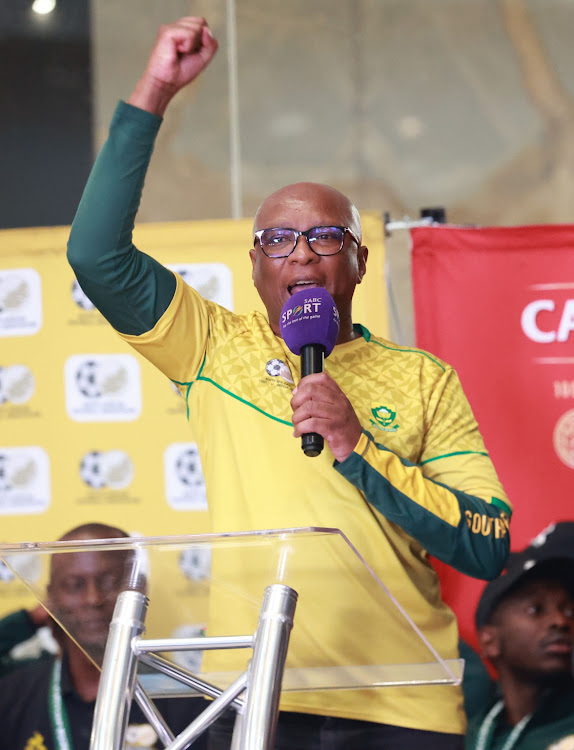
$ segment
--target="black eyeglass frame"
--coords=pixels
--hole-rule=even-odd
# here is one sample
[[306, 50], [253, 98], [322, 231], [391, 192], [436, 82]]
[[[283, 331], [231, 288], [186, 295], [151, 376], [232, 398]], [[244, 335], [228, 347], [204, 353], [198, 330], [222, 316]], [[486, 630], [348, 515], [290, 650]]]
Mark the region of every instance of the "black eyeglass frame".
[[[300, 236], [304, 236], [308, 246], [314, 253], [320, 257], [329, 257], [337, 254], [341, 252], [343, 248], [346, 234], [349, 234], [354, 241], [360, 246], [359, 240], [349, 228], [344, 226], [330, 225], [318, 225], [303, 231], [301, 231], [288, 227], [274, 227], [261, 229], [254, 233], [254, 243], [257, 238], [261, 249], [265, 256], [271, 259], [277, 259], [289, 257], [295, 250]], [[269, 255], [265, 250], [261, 242], [261, 237], [263, 232], [276, 230], [287, 230], [293, 232], [295, 236], [292, 249], [287, 254], [281, 255]], [[333, 228], [343, 231], [340, 247], [336, 252], [330, 253], [321, 253], [313, 248], [312, 244], [315, 240], [309, 238], [309, 232], [322, 228]]]

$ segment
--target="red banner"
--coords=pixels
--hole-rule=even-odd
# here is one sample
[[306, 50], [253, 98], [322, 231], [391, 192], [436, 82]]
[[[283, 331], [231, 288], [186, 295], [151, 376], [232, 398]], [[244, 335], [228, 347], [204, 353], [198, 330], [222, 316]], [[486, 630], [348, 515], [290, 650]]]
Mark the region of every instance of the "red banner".
[[[511, 530], [512, 549], [522, 548], [547, 525], [557, 520], [574, 519], [574, 225], [473, 229], [442, 227], [417, 228], [412, 231], [412, 272], [417, 346], [435, 354], [455, 367], [474, 411], [489, 452], [514, 509]], [[484, 585], [439, 565], [445, 598], [458, 614], [463, 637], [474, 642], [473, 612]]]

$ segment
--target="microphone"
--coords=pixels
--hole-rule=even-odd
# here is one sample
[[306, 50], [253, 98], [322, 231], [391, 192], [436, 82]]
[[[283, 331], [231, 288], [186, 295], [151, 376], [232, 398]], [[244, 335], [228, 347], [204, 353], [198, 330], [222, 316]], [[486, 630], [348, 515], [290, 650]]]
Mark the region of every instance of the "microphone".
[[[338, 338], [339, 328], [339, 312], [331, 295], [323, 287], [313, 287], [308, 290], [302, 289], [291, 296], [283, 307], [280, 317], [280, 329], [282, 337], [290, 351], [301, 356], [301, 377], [324, 371], [324, 360], [332, 351]], [[301, 446], [306, 456], [314, 457], [320, 454], [324, 446], [324, 438], [316, 433], [307, 433], [302, 436]]]

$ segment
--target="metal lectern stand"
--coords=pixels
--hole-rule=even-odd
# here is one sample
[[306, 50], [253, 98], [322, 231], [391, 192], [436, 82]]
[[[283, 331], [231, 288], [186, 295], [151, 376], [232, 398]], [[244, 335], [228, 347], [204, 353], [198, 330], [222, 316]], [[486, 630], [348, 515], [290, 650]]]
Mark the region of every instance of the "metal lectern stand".
[[[0, 557], [26, 584], [68, 634], [102, 670], [92, 730], [91, 750], [123, 750], [131, 700], [135, 699], [166, 750], [185, 750], [229, 707], [237, 711], [232, 750], [272, 750], [279, 708], [298, 711], [305, 696], [329, 689], [334, 707], [340, 690], [372, 690], [401, 685], [459, 684], [462, 677], [462, 661], [442, 659], [413, 621], [348, 539], [337, 529], [304, 528], [172, 537], [132, 538], [0, 545]], [[117, 585], [109, 590], [110, 613], [115, 600], [103, 661], [85, 644], [83, 634], [48, 589], [52, 555], [70, 554], [79, 555], [114, 555], [114, 569], [118, 570]], [[176, 738], [153, 701], [166, 696], [184, 698], [200, 694], [212, 699], [207, 708]], [[148, 633], [179, 632], [197, 619], [205, 614], [208, 635], [184, 637], [143, 637]], [[191, 669], [177, 658], [202, 652], [202, 666]]]

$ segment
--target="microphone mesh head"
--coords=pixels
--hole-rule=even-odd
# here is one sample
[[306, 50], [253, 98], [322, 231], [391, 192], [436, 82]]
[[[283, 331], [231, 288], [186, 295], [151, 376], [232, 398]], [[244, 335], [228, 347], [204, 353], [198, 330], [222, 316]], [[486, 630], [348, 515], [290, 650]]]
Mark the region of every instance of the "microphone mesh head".
[[290, 350], [295, 354], [299, 355], [303, 346], [310, 345], [319, 345], [324, 347], [326, 357], [331, 353], [337, 341], [340, 323], [338, 310], [333, 299], [326, 289], [319, 287], [314, 287], [307, 290], [298, 291], [289, 298], [283, 307], [280, 318], [280, 329], [282, 337]]

